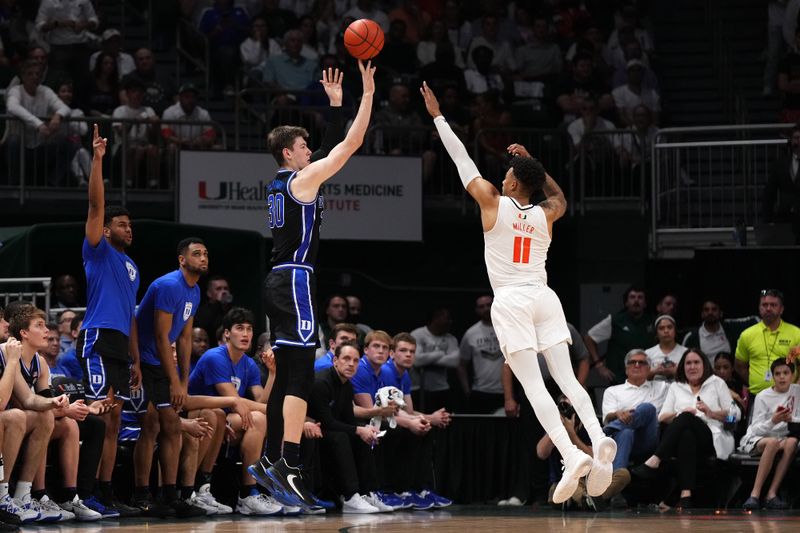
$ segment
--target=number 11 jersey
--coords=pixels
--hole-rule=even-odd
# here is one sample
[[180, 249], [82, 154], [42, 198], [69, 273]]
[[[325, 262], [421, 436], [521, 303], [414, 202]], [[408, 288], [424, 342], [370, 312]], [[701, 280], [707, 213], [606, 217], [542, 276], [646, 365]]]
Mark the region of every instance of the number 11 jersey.
[[296, 171], [282, 168], [278, 170], [276, 178], [267, 185], [266, 197], [268, 213], [267, 222], [272, 235], [273, 247], [270, 261], [272, 266], [294, 264], [314, 267], [318, 250], [319, 232], [324, 204], [323, 196], [318, 194], [312, 202], [301, 202], [292, 195], [289, 189], [291, 182], [296, 175]]
[[500, 196], [495, 226], [484, 233], [485, 247], [485, 259], [488, 275], [493, 289], [512, 286], [546, 286], [547, 282], [546, 264], [547, 254], [551, 241], [545, 214], [542, 208], [537, 205], [522, 206], [510, 197]]

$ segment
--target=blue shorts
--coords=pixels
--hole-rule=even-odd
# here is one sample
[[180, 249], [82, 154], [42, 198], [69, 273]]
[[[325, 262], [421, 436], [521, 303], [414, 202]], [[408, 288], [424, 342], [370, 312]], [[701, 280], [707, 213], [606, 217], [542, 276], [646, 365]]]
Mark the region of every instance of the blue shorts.
[[109, 391], [113, 390], [114, 396], [123, 400], [128, 400], [130, 391], [130, 360], [128, 356], [128, 338], [120, 332], [108, 329], [89, 328], [81, 331], [78, 336], [76, 351], [82, 366], [86, 398], [92, 400], [103, 400], [109, 396]]
[[316, 281], [314, 273], [310, 269], [273, 267], [273, 269], [267, 276], [264, 283], [264, 302], [273, 332], [273, 344], [277, 346], [291, 346], [305, 348], [316, 348], [319, 344], [319, 335], [314, 304], [316, 296]]

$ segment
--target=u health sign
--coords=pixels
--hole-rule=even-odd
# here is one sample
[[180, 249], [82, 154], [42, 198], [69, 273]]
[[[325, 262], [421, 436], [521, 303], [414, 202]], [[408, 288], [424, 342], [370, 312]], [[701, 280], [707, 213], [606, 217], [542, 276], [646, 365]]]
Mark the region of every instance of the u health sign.
[[[338, 173], [324, 184], [321, 190], [325, 205], [320, 236], [324, 239], [359, 240], [422, 241], [422, 198], [421, 163], [419, 158], [358, 156], [350, 159]], [[182, 151], [180, 157], [179, 220], [182, 223], [258, 231], [264, 236], [269, 237], [265, 188], [275, 175], [278, 167], [270, 154], [255, 153]]]

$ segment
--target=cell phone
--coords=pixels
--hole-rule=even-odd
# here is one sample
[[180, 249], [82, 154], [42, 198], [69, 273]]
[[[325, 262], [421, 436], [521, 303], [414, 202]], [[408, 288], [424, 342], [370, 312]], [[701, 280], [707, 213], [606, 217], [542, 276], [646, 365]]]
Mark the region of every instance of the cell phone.
[[386, 430], [382, 430], [377, 433], [376, 438], [380, 438], [384, 436], [386, 434]]
[[784, 405], [780, 405], [777, 407], [777, 411], [780, 412], [788, 411], [790, 409]]

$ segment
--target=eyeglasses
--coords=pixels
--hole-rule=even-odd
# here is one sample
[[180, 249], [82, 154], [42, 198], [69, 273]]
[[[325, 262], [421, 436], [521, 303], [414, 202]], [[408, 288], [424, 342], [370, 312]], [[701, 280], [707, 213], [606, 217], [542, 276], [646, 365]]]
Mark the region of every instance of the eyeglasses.
[[646, 360], [629, 360], [627, 364], [627, 365], [632, 366], [649, 366], [649, 362]]
[[784, 297], [782, 291], [775, 289], [764, 289], [760, 291], [760, 296], [763, 297], [769, 296], [779, 298], [783, 303]]

